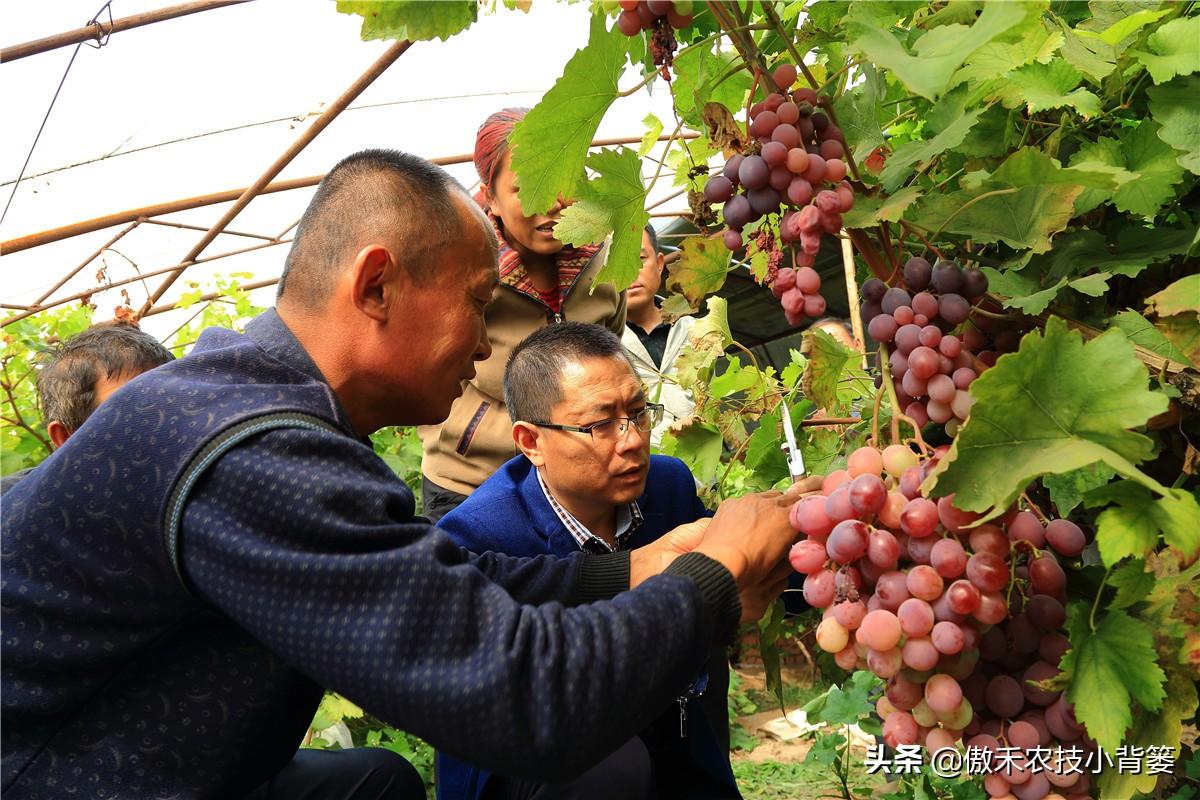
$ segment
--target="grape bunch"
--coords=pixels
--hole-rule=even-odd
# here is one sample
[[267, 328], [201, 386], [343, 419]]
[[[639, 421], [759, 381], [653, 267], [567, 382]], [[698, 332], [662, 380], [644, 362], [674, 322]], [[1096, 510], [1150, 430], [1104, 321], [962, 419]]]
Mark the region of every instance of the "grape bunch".
[[1087, 797], [1090, 782], [1051, 756], [1044, 765], [1035, 760], [1034, 748], [1078, 748], [1085, 753], [1095, 749], [1062, 692], [1042, 683], [1058, 676], [1060, 658], [1071, 647], [1064, 633], [1066, 574], [1059, 559], [1076, 559], [1087, 544], [1083, 531], [1070, 520], [1058, 519], [1045, 524], [1032, 512], [1012, 509], [997, 522], [978, 524], [978, 515], [955, 508], [952, 495], [934, 501], [920, 495], [919, 486], [948, 448], [941, 448], [923, 462], [904, 444], [883, 448], [861, 447], [850, 455], [847, 469], [829, 473], [820, 493], [803, 499], [791, 508], [791, 525], [807, 536], [791, 548], [790, 564], [805, 576], [802, 593], [809, 604], [825, 612], [816, 632], [817, 643], [845, 670], [868, 669], [887, 682], [875, 709], [883, 720], [883, 738], [891, 746], [918, 744], [932, 751], [961, 745], [973, 749], [990, 766], [984, 785], [990, 796], [1037, 800], [1057, 794], [1070, 800]]
[[931, 421], [945, 425], [946, 432], [953, 437], [969, 413], [973, 399], [967, 390], [979, 373], [995, 363], [995, 351], [979, 352], [985, 341], [980, 329], [968, 321], [972, 307], [988, 290], [987, 278], [979, 269], [963, 269], [954, 261], [940, 261], [932, 265], [922, 257], [909, 258], [903, 269], [903, 286], [889, 287], [877, 278], [867, 279], [862, 288], [862, 318], [872, 339], [885, 346], [901, 410], [921, 428]]
[[[750, 108], [749, 132], [754, 142], [749, 154], [734, 154], [719, 173], [709, 179], [703, 191], [709, 203], [724, 203], [723, 216], [727, 229], [722, 237], [727, 248], [735, 251], [744, 245], [742, 230], [754, 221], [778, 214], [779, 239], [784, 243], [795, 245], [793, 263], [796, 272], [813, 266], [824, 233], [836, 234], [842, 229], [842, 214], [854, 206], [854, 192], [846, 180], [845, 143], [841, 130], [818, 108], [819, 97], [808, 87], [790, 91], [798, 73], [794, 65], [782, 62], [770, 76], [777, 90]], [[773, 287], [791, 324], [796, 325], [804, 316], [818, 316], [824, 312], [824, 303], [811, 299], [818, 296], [819, 280], [808, 290], [812, 280], [791, 281], [792, 276], [781, 271], [785, 284]]]
[[621, 11], [617, 19], [617, 26], [622, 33], [631, 37], [644, 31], [651, 31], [651, 52], [655, 66], [671, 67], [677, 42], [672, 31], [690, 26], [693, 21], [694, 0], [606, 0], [603, 5], [605, 12], [615, 11], [619, 7]]

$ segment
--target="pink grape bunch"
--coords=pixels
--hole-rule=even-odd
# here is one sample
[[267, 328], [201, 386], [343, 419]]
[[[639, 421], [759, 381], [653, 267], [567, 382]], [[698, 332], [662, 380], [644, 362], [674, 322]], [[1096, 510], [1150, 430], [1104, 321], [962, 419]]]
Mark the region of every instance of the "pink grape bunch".
[[978, 269], [963, 270], [956, 262], [943, 260], [931, 265], [925, 258], [913, 257], [904, 264], [902, 286], [889, 287], [877, 278], [868, 279], [862, 286], [862, 318], [872, 339], [885, 345], [900, 407], [921, 428], [931, 421], [944, 425], [947, 433], [953, 437], [969, 413], [973, 401], [968, 389], [979, 373], [995, 363], [996, 352], [980, 352], [985, 340], [979, 328], [969, 322], [972, 306], [988, 291], [987, 277]]
[[[813, 267], [823, 234], [837, 234], [842, 228], [842, 214], [854, 206], [854, 192], [847, 180], [846, 147], [842, 131], [818, 108], [819, 98], [811, 88], [791, 90], [798, 72], [793, 64], [781, 63], [770, 76], [777, 90], [750, 108], [749, 132], [754, 144], [749, 155], [736, 154], [705, 184], [704, 197], [711, 203], [723, 203], [724, 232], [723, 241], [729, 250], [739, 250], [744, 244], [743, 229], [755, 221], [778, 214], [779, 241], [794, 246], [794, 271]], [[819, 278], [811, 290], [797, 288], [790, 275], [781, 270], [784, 283], [773, 286], [791, 325], [807, 317], [820, 316], [824, 311], [824, 300], [818, 302]], [[801, 280], [802, 285], [809, 286], [811, 279]]]
[[[620, 0], [616, 3], [610, 0], [603, 5], [606, 12], [614, 11], [618, 6], [621, 10], [617, 18], [617, 28], [628, 37], [637, 36], [643, 31], [651, 31], [651, 52], [655, 66], [671, 67], [677, 42], [672, 31], [693, 25], [694, 0]], [[664, 70], [664, 77], [670, 78]]]
[[1030, 762], [1034, 748], [1078, 747], [1085, 752], [1095, 748], [1062, 692], [1043, 684], [1059, 675], [1058, 664], [1070, 645], [1065, 635], [1066, 574], [1059, 560], [1079, 557], [1087, 543], [1083, 531], [1070, 520], [1058, 519], [1045, 524], [1033, 512], [1012, 509], [997, 521], [979, 524], [979, 515], [957, 509], [952, 495], [933, 500], [920, 494], [920, 485], [949, 448], [940, 448], [924, 461], [906, 445], [892, 445], [881, 450], [864, 446], [850, 454], [847, 468], [826, 475], [821, 492], [803, 499], [791, 508], [791, 525], [806, 536], [790, 552], [791, 565], [805, 576], [802, 593], [809, 604], [824, 611], [816, 633], [817, 644], [845, 670], [867, 669], [887, 682], [876, 706], [889, 746], [919, 744], [931, 751], [962, 745], [991, 753], [994, 771], [984, 779], [990, 797], [1035, 800], [1057, 796], [1075, 800], [1088, 797], [1089, 779], [1077, 774], [1036, 769]]

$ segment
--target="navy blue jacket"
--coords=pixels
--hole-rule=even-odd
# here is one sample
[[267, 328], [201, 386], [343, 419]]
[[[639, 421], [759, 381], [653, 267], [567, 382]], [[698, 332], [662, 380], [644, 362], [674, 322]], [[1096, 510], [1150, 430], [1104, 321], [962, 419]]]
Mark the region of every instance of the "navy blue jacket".
[[[465, 501], [440, 520], [438, 525], [460, 544], [476, 553], [491, 551], [518, 556], [552, 555], [565, 557], [577, 554], [581, 549], [547, 501], [532, 463], [522, 455], [508, 461]], [[727, 713], [724, 691], [728, 681], [728, 666], [722, 650], [717, 661], [723, 674], [713, 676], [712, 687], [717, 694], [708, 705], [698, 697], [687, 701], [687, 740], [679, 739], [680, 710], [675, 701], [659, 708], [666, 709], [642, 735], [654, 761], [661, 798], [739, 798], [727, 755], [709, 719], [714, 703], [723, 715]], [[697, 497], [695, 480], [682, 460], [656, 454], [651, 457], [645, 492], [637, 501], [644, 521], [630, 536], [628, 547], [635, 548], [649, 543], [678, 526], [711, 514]], [[438, 800], [478, 800], [492, 772], [438, 752]], [[588, 665], [585, 674], [605, 675], [600, 665]], [[687, 681], [677, 687], [681, 695], [687, 690]]]
[[[292, 756], [325, 687], [335, 689], [383, 719], [473, 763], [539, 780], [572, 777], [645, 726], [703, 661], [713, 638], [732, 634], [738, 611], [735, 585], [724, 567], [697, 554], [632, 591], [611, 597], [628, 576], [628, 556], [524, 559], [470, 554], [415, 515], [412, 493], [355, 433], [333, 390], [277, 314], [270, 310], [249, 324], [246, 335], [210, 328], [188, 356], [141, 375], [114, 394], [66, 443], [4, 497], [0, 687], [0, 786], [7, 800], [77, 796], [91, 799], [238, 798], [279, 770]], [[177, 562], [164, 536], [164, 511], [183, 466], [232, 425], [273, 412], [304, 412], [336, 430], [284, 428], [261, 432], [219, 457], [202, 477], [183, 510]], [[581, 680], [590, 667], [602, 670], [605, 682]]]

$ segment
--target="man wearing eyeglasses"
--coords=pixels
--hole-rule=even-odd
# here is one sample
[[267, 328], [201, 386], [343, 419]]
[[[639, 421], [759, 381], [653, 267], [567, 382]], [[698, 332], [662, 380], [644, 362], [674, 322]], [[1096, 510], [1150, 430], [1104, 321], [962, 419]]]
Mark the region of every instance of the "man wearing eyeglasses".
[[[679, 526], [709, 515], [697, 496], [693, 476], [680, 459], [650, 455], [650, 432], [663, 416], [662, 406], [649, 402], [619, 338], [602, 326], [569, 322], [543, 328], [523, 340], [511, 353], [504, 376], [505, 401], [512, 420], [512, 436], [520, 452], [439, 523], [458, 543], [475, 552], [494, 551], [516, 556], [568, 555], [582, 550], [603, 553], [643, 546]], [[439, 800], [556, 800], [592, 798], [740, 798], [728, 761], [728, 723], [725, 695], [729, 669], [722, 650], [709, 660], [707, 674], [687, 676], [660, 708], [647, 710], [648, 726], [572, 783], [551, 785], [495, 775], [439, 754]]]

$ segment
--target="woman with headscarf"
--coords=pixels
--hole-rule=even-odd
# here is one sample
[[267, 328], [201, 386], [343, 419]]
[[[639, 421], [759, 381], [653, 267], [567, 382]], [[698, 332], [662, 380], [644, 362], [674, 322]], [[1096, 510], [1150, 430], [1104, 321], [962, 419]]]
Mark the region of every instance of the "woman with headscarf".
[[510, 352], [524, 337], [541, 327], [566, 320], [600, 324], [620, 335], [625, 325], [625, 293], [593, 282], [606, 257], [607, 249], [596, 245], [568, 247], [554, 237], [554, 227], [569, 201], [561, 198], [544, 213], [527, 214], [519, 201], [517, 177], [512, 170], [508, 140], [515, 124], [525, 116], [527, 109], [509, 108], [490, 115], [478, 131], [473, 160], [482, 186], [476, 197], [495, 226], [499, 241], [499, 283], [485, 317], [492, 349], [491, 357], [478, 365], [476, 378], [467, 382], [444, 423], [419, 429], [423, 443], [422, 482], [423, 514], [435, 521], [452, 509], [517, 452], [503, 395], [503, 373]]

